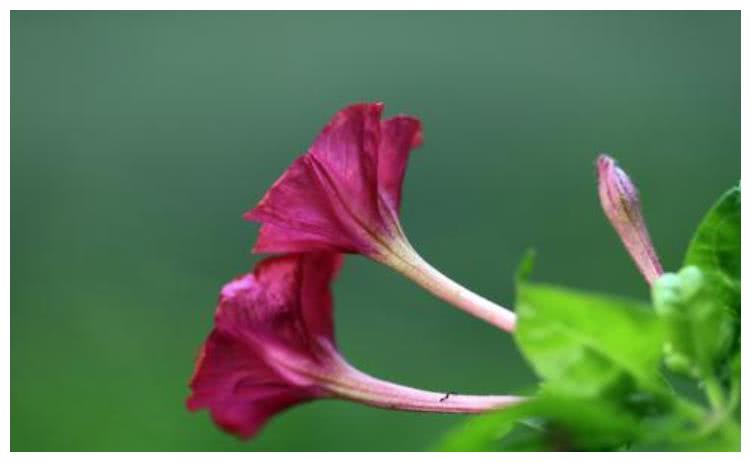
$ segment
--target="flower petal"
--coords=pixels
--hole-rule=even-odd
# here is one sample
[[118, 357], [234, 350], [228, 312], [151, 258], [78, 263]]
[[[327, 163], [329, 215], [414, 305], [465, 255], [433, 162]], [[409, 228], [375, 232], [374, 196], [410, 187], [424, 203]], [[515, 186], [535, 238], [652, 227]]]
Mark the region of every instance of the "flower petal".
[[254, 247], [255, 252], [284, 253], [311, 250], [328, 250], [345, 252], [352, 251], [347, 229], [341, 226], [324, 191], [320, 186], [308, 160], [304, 156], [297, 159], [273, 185], [255, 208], [244, 215], [245, 219], [262, 223], [258, 239]]
[[302, 316], [309, 335], [319, 338], [327, 339], [334, 345], [333, 302], [331, 284], [342, 265], [343, 259], [342, 254], [322, 253], [307, 254], [303, 257], [301, 297], [302, 303]]
[[358, 253], [378, 259], [389, 252], [388, 248], [395, 240], [404, 239], [398, 216], [402, 184], [410, 150], [419, 145], [422, 137], [420, 123], [416, 118], [400, 116], [381, 122], [382, 103], [363, 103], [349, 106], [335, 114], [313, 143], [306, 154], [296, 160], [277, 181], [253, 210], [246, 214], [245, 218], [262, 224], [253, 252], [280, 253], [327, 251], [345, 253]]
[[401, 193], [403, 181], [410, 152], [422, 144], [422, 129], [420, 120], [409, 116], [397, 116], [382, 122], [378, 162], [378, 180], [380, 196], [397, 214], [400, 209]]
[[319, 396], [321, 392], [315, 387], [289, 386], [279, 379], [274, 370], [264, 363], [262, 355], [250, 345], [234, 335], [215, 329], [205, 344], [196, 366], [196, 370], [190, 384], [193, 393], [187, 400], [187, 408], [192, 411], [208, 407], [215, 422], [226, 431], [245, 438], [252, 436], [270, 417], [288, 407]]
[[331, 177], [338, 194], [352, 204], [353, 212], [377, 210], [378, 153], [380, 132], [380, 119], [383, 108], [383, 103], [363, 103], [349, 106], [338, 112], [325, 127], [309, 149], [309, 154], [323, 165], [323, 170]]
[[288, 349], [295, 349], [306, 352], [305, 354], [315, 356], [319, 342], [325, 340], [333, 343], [333, 328], [332, 301], [330, 285], [343, 261], [341, 255], [329, 252], [297, 254], [266, 259], [258, 263], [253, 273], [240, 276], [223, 287], [214, 323], [218, 329], [234, 333], [239, 337], [251, 334], [257, 338], [264, 337], [268, 341], [276, 342]]
[[242, 438], [248, 439], [255, 435], [270, 418], [292, 406], [313, 399], [308, 397], [302, 397], [285, 393], [272, 397], [266, 397], [262, 401], [252, 400], [241, 402], [231, 402], [220, 405], [214, 408], [211, 414], [214, 421], [217, 425], [229, 433], [234, 434]]

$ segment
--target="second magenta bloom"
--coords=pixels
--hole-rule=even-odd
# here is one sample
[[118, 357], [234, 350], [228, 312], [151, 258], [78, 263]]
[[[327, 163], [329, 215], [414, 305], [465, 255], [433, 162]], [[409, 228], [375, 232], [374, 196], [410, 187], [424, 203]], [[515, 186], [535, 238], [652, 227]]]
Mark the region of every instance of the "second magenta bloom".
[[216, 424], [226, 431], [244, 438], [252, 437], [274, 416], [293, 406], [316, 399], [331, 398], [342, 399], [382, 408], [426, 412], [455, 413], [477, 413], [512, 405], [520, 400], [514, 396], [476, 396], [420, 390], [375, 378], [352, 367], [338, 352], [334, 338], [333, 302], [331, 284], [341, 263], [341, 254], [323, 253], [300, 254], [264, 259], [252, 271], [226, 284], [222, 290], [212, 330], [202, 348], [190, 385], [192, 392], [186, 403], [190, 410], [209, 409]]

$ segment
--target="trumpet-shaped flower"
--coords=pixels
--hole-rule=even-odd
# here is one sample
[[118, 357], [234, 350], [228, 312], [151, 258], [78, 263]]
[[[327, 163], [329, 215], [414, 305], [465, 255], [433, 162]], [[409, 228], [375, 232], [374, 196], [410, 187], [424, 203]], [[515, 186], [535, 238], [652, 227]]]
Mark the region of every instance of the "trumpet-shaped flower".
[[262, 224], [253, 251], [263, 253], [278, 253], [324, 251], [362, 254], [387, 265], [407, 276], [437, 296], [474, 315], [506, 330], [513, 330], [516, 318], [513, 313], [455, 283], [433, 268], [418, 255], [407, 240], [399, 221], [402, 185], [410, 152], [422, 143], [421, 123], [417, 118], [402, 115], [381, 121], [383, 105], [379, 103], [363, 103], [346, 107], [335, 115], [318, 136], [305, 154], [296, 159], [245, 218]]
[[190, 385], [192, 392], [186, 403], [190, 411], [208, 407], [216, 424], [230, 433], [246, 438], [253, 435], [274, 415], [294, 405], [320, 398], [341, 398], [383, 408], [433, 412], [476, 413], [514, 403], [519, 399], [512, 396], [467, 396], [423, 391], [379, 380], [354, 369], [341, 356], [335, 347], [330, 284], [341, 264], [341, 256], [329, 253], [313, 253], [270, 258], [259, 263], [253, 272], [233, 280], [222, 289], [213, 329], [202, 347]]

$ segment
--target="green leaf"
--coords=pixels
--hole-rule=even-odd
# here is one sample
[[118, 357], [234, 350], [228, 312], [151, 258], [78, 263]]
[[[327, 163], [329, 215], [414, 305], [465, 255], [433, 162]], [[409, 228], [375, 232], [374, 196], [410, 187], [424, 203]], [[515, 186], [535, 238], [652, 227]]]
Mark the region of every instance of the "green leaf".
[[[544, 395], [498, 412], [471, 418], [460, 427], [448, 434], [438, 449], [445, 451], [510, 451], [533, 450], [610, 450], [618, 448], [640, 437], [640, 427], [638, 421], [628, 413], [606, 401]], [[512, 425], [515, 420], [519, 422], [516, 426]]]
[[666, 363], [671, 370], [698, 378], [705, 378], [714, 376], [729, 349], [734, 334], [729, 313], [716, 297], [712, 282], [705, 277], [701, 270], [694, 266], [690, 266], [681, 270], [678, 274], [666, 273], [653, 284], [652, 296], [655, 309], [659, 316], [664, 319], [667, 327], [667, 334], [664, 347]]
[[741, 238], [740, 232], [741, 220], [741, 200], [740, 187], [734, 187], [725, 193], [710, 210], [700, 224], [688, 248], [684, 262], [686, 266], [693, 265], [699, 267], [705, 275], [717, 298], [721, 300], [726, 308], [732, 312], [736, 317], [740, 317], [740, 282], [741, 264], [740, 260]]
[[709, 422], [705, 422], [698, 425], [694, 422], [688, 421], [682, 416], [675, 414], [671, 414], [657, 419], [641, 421], [642, 435], [630, 449], [641, 452], [646, 451], [736, 451], [740, 450], [740, 428], [739, 423], [731, 419], [714, 416]]
[[722, 422], [711, 428], [699, 432], [686, 438], [678, 439], [663, 450], [680, 451], [704, 451], [719, 452], [740, 451], [741, 447], [740, 440], [741, 437], [739, 424], [731, 420], [723, 420]]
[[446, 435], [436, 450], [445, 451], [498, 451], [501, 439], [511, 431], [517, 418], [524, 414], [515, 409], [519, 406], [513, 406], [502, 411], [471, 417]]
[[516, 310], [519, 317], [515, 338], [522, 351], [537, 373], [546, 380], [544, 388], [566, 396], [593, 397], [603, 396], [628, 397], [628, 393], [639, 388], [650, 391], [662, 390], [663, 382], [658, 373], [664, 335], [662, 324], [649, 306], [637, 301], [534, 283], [518, 280]]

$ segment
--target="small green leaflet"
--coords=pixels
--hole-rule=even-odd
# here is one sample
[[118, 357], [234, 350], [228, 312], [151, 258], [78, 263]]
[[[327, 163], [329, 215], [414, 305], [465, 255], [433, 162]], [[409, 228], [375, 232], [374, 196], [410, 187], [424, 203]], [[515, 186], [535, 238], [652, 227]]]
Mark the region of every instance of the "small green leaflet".
[[664, 333], [663, 325], [649, 306], [638, 301], [541, 284], [527, 282], [522, 276], [517, 282], [517, 300], [516, 309], [519, 319], [515, 338], [522, 351], [535, 370], [545, 381], [544, 387], [569, 396], [592, 397], [604, 395], [624, 395], [635, 388], [654, 391], [662, 387], [659, 371]]
[[444, 451], [525, 451], [608, 450], [622, 446], [628, 442], [639, 438], [641, 430], [636, 418], [603, 400], [589, 400], [566, 398], [543, 395], [501, 411], [468, 419], [465, 424], [447, 435], [438, 449]]

